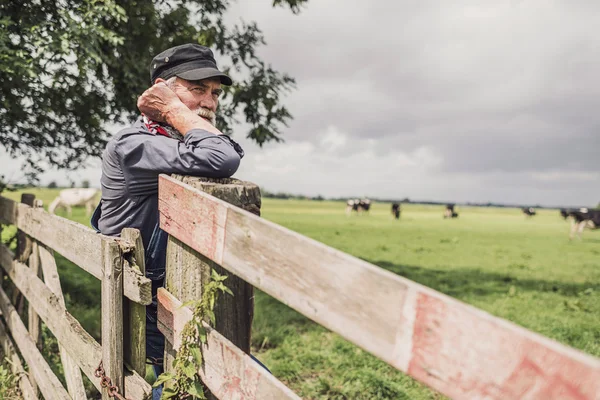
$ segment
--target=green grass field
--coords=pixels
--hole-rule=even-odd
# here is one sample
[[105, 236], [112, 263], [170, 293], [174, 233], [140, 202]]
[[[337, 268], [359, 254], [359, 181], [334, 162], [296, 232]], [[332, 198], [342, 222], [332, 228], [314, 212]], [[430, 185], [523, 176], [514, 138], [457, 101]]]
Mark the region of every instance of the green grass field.
[[[582, 241], [568, 241], [569, 224], [561, 218], [556, 210], [542, 210], [533, 218], [527, 219], [516, 209], [482, 208], [459, 208], [460, 218], [453, 220], [442, 219], [443, 207], [404, 205], [400, 222], [392, 219], [388, 204], [374, 204], [370, 215], [346, 217], [343, 203], [264, 199], [263, 217], [305, 235], [530, 329], [596, 356], [600, 356], [600, 233], [585, 231]], [[276, 375], [304, 399], [431, 399], [443, 398], [334, 334], [319, 326], [260, 291], [256, 296], [253, 342], [254, 352]], [[69, 309], [96, 338], [100, 332], [99, 302], [101, 288], [95, 279], [59, 257], [59, 270]], [[48, 205], [55, 194], [44, 188], [34, 193]], [[88, 225], [83, 209], [74, 209], [72, 219]], [[20, 193], [4, 193], [7, 197], [18, 198]]]

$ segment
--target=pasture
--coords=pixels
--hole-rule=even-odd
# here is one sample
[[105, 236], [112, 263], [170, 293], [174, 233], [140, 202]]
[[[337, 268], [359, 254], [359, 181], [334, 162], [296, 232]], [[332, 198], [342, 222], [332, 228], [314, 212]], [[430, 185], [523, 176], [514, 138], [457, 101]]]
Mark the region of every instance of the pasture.
[[[370, 215], [345, 216], [345, 203], [264, 199], [262, 211], [264, 218], [480, 308], [491, 313], [596, 356], [600, 355], [600, 232], [585, 232], [582, 241], [568, 242], [569, 224], [560, 217], [557, 210], [540, 210], [535, 217], [528, 219], [517, 209], [458, 207], [459, 219], [447, 220], [442, 218], [443, 206], [403, 205], [401, 220], [393, 220], [389, 204], [373, 204]], [[253, 329], [253, 351], [275, 374], [302, 397], [308, 399], [434, 399], [440, 396], [268, 296], [259, 292], [256, 296], [255, 319]], [[68, 308], [97, 339], [100, 332], [100, 282], [59, 257], [59, 270]], [[49, 205], [58, 190], [26, 190]], [[89, 225], [84, 208], [75, 208], [71, 219]], [[3, 196], [19, 199], [20, 192], [6, 193]]]

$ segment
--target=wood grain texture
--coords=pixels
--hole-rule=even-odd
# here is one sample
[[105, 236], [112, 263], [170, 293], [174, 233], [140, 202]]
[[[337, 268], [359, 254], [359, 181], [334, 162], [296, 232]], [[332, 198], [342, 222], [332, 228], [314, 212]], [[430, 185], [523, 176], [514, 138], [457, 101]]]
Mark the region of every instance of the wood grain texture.
[[[36, 344], [39, 351], [41, 352], [43, 347], [42, 338], [42, 330], [41, 321], [31, 304], [29, 304], [27, 316], [28, 318], [28, 331], [33, 340]], [[33, 241], [31, 253], [29, 256], [28, 263], [29, 267], [35, 275], [41, 278], [42, 274], [42, 270], [41, 269], [37, 243]], [[32, 378], [31, 384], [36, 394], [38, 393], [36, 382]]]
[[[53, 252], [47, 249], [42, 245], [34, 242], [34, 254], [37, 249], [45, 283], [50, 290], [57, 298], [61, 307], [66, 307], [59, 278], [57, 267]], [[71, 358], [63, 345], [59, 343], [59, 351], [69, 394], [75, 400], [86, 400], [86, 394], [81, 371], [76, 362]]]
[[16, 351], [15, 346], [8, 335], [8, 330], [0, 319], [0, 345], [2, 348], [4, 356], [10, 361], [9, 365], [13, 374], [18, 378], [18, 385], [24, 400], [37, 400], [38, 397], [31, 384], [21, 362], [21, 360]]
[[[16, 310], [12, 305], [4, 291], [0, 288], [0, 307], [8, 328], [11, 332], [14, 340], [29, 369], [29, 375], [33, 376], [45, 399], [70, 399], [69, 395], [52, 371], [40, 352], [37, 348], [35, 343], [29, 335], [27, 330]], [[23, 268], [31, 272], [27, 266], [21, 264]]]
[[[35, 209], [20, 203], [17, 214], [17, 225], [23, 232], [57, 252], [98, 279], [102, 278], [103, 267], [102, 262], [102, 243], [117, 243], [124, 248], [133, 249], [133, 245], [119, 239], [99, 234], [91, 229], [70, 220], [50, 214], [41, 209]], [[151, 281], [127, 265], [123, 272], [124, 295], [131, 300], [144, 305], [151, 304]]]
[[[123, 260], [120, 248], [117, 243], [104, 242], [102, 247], [103, 253], [104, 274], [101, 286], [102, 308], [102, 355], [103, 365], [107, 376], [111, 378], [113, 385], [118, 387], [120, 393], [123, 393], [123, 279]], [[102, 389], [102, 399], [106, 400], [110, 399], [107, 389]]]
[[[102, 359], [102, 348], [90, 334], [86, 332], [77, 320], [62, 306], [60, 301], [51, 291], [37, 276], [33, 275], [26, 265], [13, 260], [12, 252], [5, 245], [0, 245], [0, 264], [4, 270], [32, 304], [38, 314], [61, 344], [66, 344], [65, 349], [99, 391], [101, 389], [100, 380], [94, 376], [94, 372]], [[151, 386], [136, 372], [125, 373], [125, 394], [134, 400], [141, 399], [148, 399], [151, 395]], [[11, 332], [13, 327], [9, 326]]]
[[[126, 364], [130, 365], [132, 369], [142, 376], [145, 376], [146, 364], [146, 349], [145, 345], [146, 339], [146, 307], [125, 298], [123, 307], [124, 317], [123, 334], [124, 340], [123, 344], [124, 358]], [[126, 261], [129, 266], [143, 276], [145, 272], [145, 256], [142, 238], [138, 229], [126, 228], [121, 233], [121, 237], [131, 243], [135, 246], [133, 252]]]
[[[269, 400], [300, 399], [297, 395], [217, 331], [204, 324], [207, 331], [207, 344], [202, 346], [202, 351], [204, 358], [204, 366], [197, 371], [203, 381], [215, 396], [219, 399]], [[187, 307], [182, 307], [182, 303], [165, 289], [159, 289], [158, 296], [159, 327], [168, 341], [174, 344], [175, 350], [179, 347], [181, 333], [185, 325], [192, 317], [192, 311]]]
[[[161, 176], [160, 197], [161, 218], [165, 209], [170, 221], [163, 226], [168, 233], [197, 251], [222, 263], [223, 267], [303, 314], [433, 388], [456, 399], [504, 399], [513, 397], [525, 399], [598, 399], [600, 391], [600, 360], [529, 331], [437, 292], [241, 210], [180, 182]], [[200, 224], [195, 213], [179, 213], [175, 210], [190, 210], [205, 206], [210, 210], [218, 210], [220, 218], [205, 218], [204, 225], [209, 221], [216, 226], [204, 228], [207, 236], [198, 242], [190, 232]], [[206, 245], [223, 242], [223, 247]]]
[[2, 196], [0, 196], [0, 223], [7, 224], [16, 224], [17, 206], [17, 202]]
[[[32, 251], [32, 247], [33, 243], [31, 239], [27, 236], [26, 232], [22, 231], [17, 224], [17, 228], [19, 228], [17, 234], [17, 248], [16, 255], [19, 261], [26, 263]], [[30, 208], [34, 206], [35, 196], [24, 192], [21, 196], [21, 202], [20, 206], [24, 206]]]
[[[169, 237], [167, 256], [166, 287], [184, 301], [202, 298], [203, 285], [208, 281], [213, 270], [219, 274], [226, 276], [225, 284], [235, 295], [221, 294], [215, 305], [214, 310], [216, 321], [214, 328], [244, 352], [250, 353], [251, 327], [253, 316], [253, 301], [254, 295], [252, 286], [238, 277], [221, 267], [214, 261], [192, 249], [174, 237]], [[260, 192], [255, 185], [233, 179], [217, 179], [174, 176], [173, 180], [182, 180], [200, 190], [209, 192], [230, 203], [249, 209], [256, 213], [260, 212]], [[185, 211], [192, 213], [199, 213], [204, 215], [204, 221], [210, 224], [210, 219], [218, 220], [224, 216], [219, 214], [219, 209], [208, 210], [203, 206], [197, 209]], [[170, 365], [175, 353], [167, 340], [166, 353], [166, 365]], [[197, 238], [211, 237], [205, 235], [206, 225], [196, 226], [195, 234]], [[205, 245], [214, 248], [218, 252], [222, 242], [206, 242]], [[187, 195], [184, 190], [180, 195]], [[168, 203], [169, 199], [161, 199]], [[164, 219], [167, 224], [169, 219]], [[209, 399], [215, 398], [210, 395]]]

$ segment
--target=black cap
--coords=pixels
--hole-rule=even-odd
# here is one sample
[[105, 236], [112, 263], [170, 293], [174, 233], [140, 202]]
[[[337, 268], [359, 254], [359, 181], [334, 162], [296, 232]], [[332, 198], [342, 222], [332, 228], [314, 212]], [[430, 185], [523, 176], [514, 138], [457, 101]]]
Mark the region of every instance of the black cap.
[[229, 86], [233, 84], [230, 77], [218, 70], [212, 51], [207, 47], [196, 44], [184, 44], [166, 50], [154, 57], [150, 66], [151, 84], [153, 84], [158, 77], [166, 80], [174, 76], [187, 80], [193, 81], [198, 80], [215, 77], [219, 77], [222, 84]]

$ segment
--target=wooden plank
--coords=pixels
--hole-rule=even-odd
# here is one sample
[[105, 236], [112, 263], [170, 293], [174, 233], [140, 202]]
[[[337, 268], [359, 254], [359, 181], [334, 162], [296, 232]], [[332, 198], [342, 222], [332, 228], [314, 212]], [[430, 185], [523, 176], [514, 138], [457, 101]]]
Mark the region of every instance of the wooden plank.
[[[51, 291], [37, 276], [33, 275], [28, 267], [23, 264], [13, 260], [12, 252], [4, 245], [0, 245], [0, 264], [5, 271], [33, 305], [36, 311], [61, 344], [69, 344], [65, 347], [69, 354], [99, 391], [101, 390], [100, 379], [93, 374], [102, 359], [102, 349], [92, 336], [83, 329], [78, 321], [61, 305], [59, 300]], [[134, 372], [125, 374], [125, 395], [135, 399], [145, 399], [151, 397], [151, 386], [138, 374]]]
[[[17, 251], [16, 253], [17, 257], [20, 262], [26, 263], [31, 253], [33, 243], [30, 238], [27, 237], [26, 233], [19, 229], [18, 229], [17, 236]], [[21, 206], [25, 205], [29, 208], [32, 207], [35, 200], [35, 196], [24, 192], [21, 196]], [[18, 223], [17, 228], [19, 228]]]
[[[29, 335], [27, 330], [16, 310], [12, 305], [4, 291], [0, 288], [0, 308], [5, 319], [7, 327], [11, 332], [14, 340], [29, 368], [30, 376], [33, 376], [42, 393], [46, 399], [70, 399], [69, 395], [52, 371], [40, 352], [37, 348], [35, 343]], [[29, 268], [22, 264], [21, 265], [31, 273]]]
[[[241, 350], [217, 331], [204, 324], [207, 331], [207, 343], [201, 347], [205, 365], [197, 371], [205, 384], [218, 399], [274, 400], [289, 399], [301, 399], [299, 397]], [[182, 307], [182, 302], [177, 299], [166, 290], [161, 288], [158, 292], [159, 327], [169, 342], [173, 343], [175, 350], [180, 347], [180, 335], [185, 325], [192, 317], [192, 311], [187, 307]]]
[[[97, 278], [101, 280], [103, 271], [101, 247], [103, 243], [118, 243], [123, 247], [131, 250], [132, 246], [125, 241], [99, 234], [89, 228], [77, 223], [61, 217], [49, 214], [41, 209], [36, 209], [22, 205], [18, 205], [17, 220], [18, 227], [28, 235], [49, 247]], [[124, 295], [135, 302], [146, 305], [151, 303], [151, 281], [129, 266], [123, 270]]]
[[[34, 254], [37, 248], [42, 269], [45, 283], [51, 291], [57, 298], [61, 307], [66, 307], [59, 278], [58, 272], [53, 252], [47, 249], [42, 245], [34, 242]], [[59, 344], [60, 355], [69, 394], [72, 398], [77, 400], [81, 399], [86, 400], [86, 394], [81, 372], [75, 361], [71, 358], [63, 345]]]
[[[16, 258], [23, 263], [27, 263], [32, 254], [33, 244], [32, 240], [21, 230], [17, 230], [17, 243]], [[41, 351], [42, 347], [41, 326], [38, 316], [29, 305], [28, 310], [32, 312], [28, 314], [28, 327], [29, 333], [36, 344], [37, 348]], [[23, 311], [25, 300], [20, 292], [16, 290], [13, 293], [12, 302], [15, 306], [19, 314], [24, 316]], [[33, 206], [35, 199], [34, 194], [22, 193], [20, 202], [29, 206]], [[38, 387], [33, 376], [30, 374], [29, 378], [35, 394], [38, 394]], [[37, 274], [39, 271], [39, 264], [34, 256], [33, 265]]]
[[0, 196], [0, 223], [5, 224], [16, 224], [17, 206], [17, 202], [2, 196]]
[[18, 355], [15, 350], [15, 346], [8, 335], [8, 331], [3, 322], [0, 319], [0, 345], [6, 358], [10, 361], [11, 372], [18, 378], [18, 384], [22, 395], [25, 400], [37, 400], [37, 396], [28, 378], [28, 375], [25, 371]]
[[[113, 385], [117, 387], [120, 393], [123, 393], [123, 299], [122, 295], [123, 291], [123, 278], [122, 274], [123, 264], [123, 260], [120, 248], [116, 243], [103, 242], [103, 254], [104, 274], [102, 282], [102, 358], [106, 375], [110, 377]], [[102, 400], [108, 400], [113, 396], [110, 396], [107, 389], [102, 389]]]
[[[29, 333], [35, 343], [36, 343], [38, 350], [42, 351], [42, 331], [41, 320], [30, 303], [28, 306], [28, 327]], [[40, 266], [39, 256], [37, 243], [33, 242], [32, 245], [32, 250], [28, 261], [29, 267], [33, 273], [40, 277], [42, 272]], [[35, 393], [38, 394], [37, 386], [34, 380], [30, 380]]]
[[[146, 350], [145, 346], [146, 336], [146, 307], [126, 299], [124, 303], [123, 349], [125, 362], [135, 371], [145, 377], [146, 359]], [[143, 242], [139, 229], [125, 228], [121, 233], [121, 237], [131, 243], [135, 246], [132, 256], [128, 261], [132, 268], [137, 270], [143, 276], [145, 272], [145, 258]]]
[[159, 204], [162, 229], [260, 289], [401, 370], [450, 397], [464, 399], [484, 398], [489, 399], [596, 399], [600, 389], [600, 360], [529, 331], [437, 292], [241, 210], [170, 178], [160, 175]]

